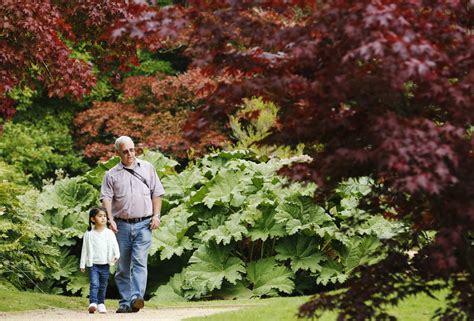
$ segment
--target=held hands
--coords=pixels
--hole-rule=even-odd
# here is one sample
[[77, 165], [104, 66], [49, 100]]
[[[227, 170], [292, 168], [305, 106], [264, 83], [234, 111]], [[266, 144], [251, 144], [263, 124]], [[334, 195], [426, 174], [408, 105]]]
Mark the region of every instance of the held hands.
[[152, 217], [150, 221], [150, 229], [153, 230], [157, 229], [160, 225], [160, 217], [158, 216], [152, 216]]

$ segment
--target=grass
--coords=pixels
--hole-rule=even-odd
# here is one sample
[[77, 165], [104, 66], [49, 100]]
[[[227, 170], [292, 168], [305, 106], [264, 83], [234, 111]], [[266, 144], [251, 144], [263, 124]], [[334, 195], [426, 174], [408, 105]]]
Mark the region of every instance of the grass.
[[[250, 300], [220, 301], [178, 302], [173, 303], [150, 301], [145, 304], [150, 308], [164, 308], [168, 307], [180, 308], [203, 307], [209, 308], [214, 307], [239, 306], [241, 310], [222, 313], [209, 316], [186, 319], [192, 321], [245, 321], [249, 320], [256, 321], [294, 321], [299, 320], [296, 316], [298, 306], [309, 299], [309, 297], [286, 297], [284, 298], [256, 299]], [[88, 298], [70, 297], [29, 292], [22, 292], [10, 289], [0, 288], [0, 312], [6, 312], [53, 308], [59, 308], [75, 310], [83, 310], [88, 304]], [[410, 298], [397, 307], [390, 308], [389, 311], [401, 321], [417, 321], [430, 320], [430, 317], [436, 309], [444, 305], [443, 296], [439, 294], [440, 300], [435, 300], [424, 295]], [[320, 321], [336, 321], [336, 313], [325, 313]], [[107, 305], [111, 307], [117, 305], [118, 301], [107, 299]]]
[[[185, 321], [245, 321], [249, 320], [256, 321], [266, 321], [270, 320], [275, 321], [300, 321], [306, 319], [298, 319], [296, 314], [300, 305], [309, 299], [309, 297], [291, 297], [289, 298], [277, 298], [258, 300], [258, 305], [253, 307], [244, 307], [238, 311], [227, 312], [203, 317], [197, 317], [188, 319]], [[431, 317], [436, 309], [444, 306], [444, 295], [438, 294], [438, 300], [433, 299], [425, 295], [419, 295], [408, 299], [396, 307], [389, 307], [388, 312], [395, 316], [400, 321], [426, 321], [431, 320]], [[323, 321], [335, 321], [337, 316], [336, 312], [327, 312], [318, 320]]]
[[44, 294], [32, 292], [23, 292], [12, 290], [0, 289], [0, 312], [24, 311], [27, 310], [45, 309], [57, 307], [74, 310], [84, 309], [84, 307], [88, 305], [88, 299], [84, 298], [72, 297]]

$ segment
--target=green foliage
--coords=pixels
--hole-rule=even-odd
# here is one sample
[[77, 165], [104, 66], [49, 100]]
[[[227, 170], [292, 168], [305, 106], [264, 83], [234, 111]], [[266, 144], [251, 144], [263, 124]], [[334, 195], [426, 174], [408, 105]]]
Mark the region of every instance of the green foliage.
[[98, 78], [96, 84], [87, 95], [84, 96], [79, 103], [83, 107], [89, 106], [91, 104], [95, 101], [101, 101], [105, 100], [118, 96], [118, 92], [114, 88], [109, 78], [103, 75], [98, 75]]
[[236, 284], [236, 281], [241, 279], [245, 269], [243, 261], [235, 256], [231, 255], [231, 248], [227, 246], [221, 246], [210, 241], [207, 245], [201, 245], [193, 254], [189, 261], [192, 264], [186, 269], [185, 274], [186, 279], [191, 286], [196, 290], [195, 297], [199, 297], [215, 289], [221, 288], [224, 279], [232, 284]]
[[[254, 153], [249, 151], [229, 151], [212, 154], [192, 163], [178, 174], [175, 170], [177, 163], [156, 152], [146, 150], [142, 158], [152, 162], [157, 169], [167, 192], [163, 205], [162, 227], [155, 233], [151, 253], [150, 268], [158, 271], [171, 259], [178, 263], [170, 275], [174, 275], [167, 284], [162, 286], [155, 292], [156, 296], [177, 299], [194, 299], [206, 297], [248, 297], [273, 296], [282, 293], [292, 294], [306, 287], [343, 283], [356, 267], [363, 263], [373, 263], [375, 251], [380, 250], [380, 239], [394, 237], [402, 228], [379, 217], [373, 217], [357, 207], [361, 199], [370, 193], [372, 181], [366, 180], [350, 180], [339, 186], [332, 201], [324, 204], [315, 204], [312, 198], [317, 186], [310, 184], [290, 183], [287, 179], [276, 174], [281, 167], [296, 161], [307, 161], [303, 156], [284, 159], [273, 158], [265, 162], [259, 161]], [[80, 238], [87, 227], [87, 210], [97, 202], [99, 186], [105, 172], [119, 162], [116, 156], [80, 177], [58, 179], [55, 183], [46, 184], [42, 191], [31, 190], [9, 206], [9, 220], [2, 225], [0, 236], [12, 241], [1, 244], [0, 251], [9, 255], [21, 246], [26, 247], [23, 241], [13, 242], [14, 233], [5, 233], [13, 228], [21, 238], [25, 232], [32, 240], [28, 243], [31, 259], [17, 254], [4, 262], [21, 262], [23, 270], [36, 271], [27, 275], [41, 291], [79, 293], [87, 296], [87, 278], [78, 272]], [[8, 279], [22, 288], [34, 287], [13, 277]], [[30, 223], [24, 231], [16, 228], [18, 222]], [[16, 219], [10, 213], [21, 213]]]
[[[41, 191], [19, 187], [11, 182], [0, 181], [0, 196], [3, 204], [9, 204], [2, 210], [0, 229], [0, 254], [2, 261], [0, 268], [0, 274], [17, 287], [21, 289], [31, 288], [41, 292], [60, 293], [67, 291], [74, 293], [81, 291], [83, 295], [87, 294], [88, 280], [78, 274], [79, 265], [77, 247], [79, 239], [87, 228], [87, 210], [97, 202], [98, 191], [82, 177], [58, 179], [54, 184], [46, 184]], [[0, 173], [7, 173], [10, 177], [14, 176], [11, 172], [2, 168]]]
[[148, 51], [140, 49], [138, 52], [139, 65], [134, 66], [127, 76], [135, 76], [139, 75], [152, 76], [158, 74], [165, 74], [172, 75], [176, 73], [172, 66], [170, 62], [157, 59], [153, 54]]
[[290, 294], [294, 289], [294, 284], [292, 280], [293, 274], [290, 270], [283, 266], [277, 265], [274, 258], [267, 258], [250, 262], [247, 267], [247, 278], [250, 282], [253, 294], [257, 297], [264, 296], [274, 296], [278, 295], [278, 291]]
[[33, 104], [33, 99], [39, 95], [38, 90], [33, 90], [32, 88], [25, 86], [27, 87], [21, 88], [17, 87], [8, 92], [8, 96], [14, 100], [15, 100], [16, 104], [16, 110], [19, 111], [25, 111], [29, 109]]
[[290, 260], [290, 266], [293, 272], [297, 272], [299, 270], [308, 270], [314, 273], [318, 272], [322, 270], [321, 262], [327, 259], [323, 252], [319, 251], [317, 239], [301, 235], [297, 235], [286, 239], [285, 239], [276, 246], [275, 250], [278, 253], [275, 258], [280, 261]]
[[191, 164], [182, 172], [165, 175], [162, 180], [166, 191], [163, 214], [162, 225], [154, 235], [155, 240], [151, 254], [166, 260], [177, 256], [183, 260], [182, 270], [154, 293], [159, 297], [195, 299], [206, 297], [248, 297], [273, 296], [282, 293], [290, 294], [305, 288], [342, 284], [356, 267], [364, 263], [374, 263], [380, 256], [381, 244], [379, 240], [396, 236], [402, 230], [400, 226], [377, 216], [371, 216], [358, 207], [360, 200], [370, 194], [372, 183], [369, 179], [350, 180], [339, 186], [331, 200], [322, 204], [315, 204], [312, 198], [316, 189], [312, 184], [289, 183], [287, 179], [276, 174], [281, 167], [296, 161], [307, 161], [306, 157], [294, 157], [287, 159], [273, 158], [265, 162], [258, 161], [254, 152], [238, 150], [211, 154]]
[[266, 102], [260, 97], [249, 99], [243, 99], [244, 103], [241, 109], [233, 116], [229, 116], [229, 125], [232, 131], [232, 136], [237, 140], [232, 149], [237, 150], [248, 149], [260, 156], [266, 157], [273, 156], [283, 158], [295, 155], [302, 155], [304, 146], [303, 144], [298, 145], [295, 151], [289, 146], [279, 145], [281, 146], [261, 144], [261, 141], [270, 135], [276, 124], [278, 118], [277, 116], [279, 108], [272, 102]]
[[[54, 182], [45, 184], [41, 192], [28, 186], [26, 178], [13, 166], [0, 162], [0, 218], [0, 255], [2, 259], [0, 265], [0, 274], [20, 289], [31, 288], [41, 292], [60, 293], [88, 294], [88, 276], [79, 272], [79, 262], [81, 238], [87, 228], [88, 220], [87, 211], [93, 206], [97, 205], [99, 185], [106, 170], [118, 163], [119, 159], [115, 157], [105, 163], [101, 163], [83, 176], [60, 178]], [[177, 163], [153, 152], [146, 152], [144, 156], [164, 173], [172, 172]], [[193, 248], [183, 243], [183, 251]], [[176, 249], [170, 256], [183, 254]], [[174, 236], [179, 234], [169, 233]]]
[[[0, 182], [15, 184], [19, 188], [22, 186], [28, 188], [29, 185], [28, 176], [20, 171], [14, 166], [6, 163], [0, 160]], [[2, 197], [0, 204], [5, 204], [9, 201], [7, 198], [3, 199]]]
[[[48, 240], [53, 233], [52, 228], [41, 223], [41, 216], [31, 204], [38, 197], [39, 193], [35, 190], [27, 190], [12, 183], [3, 181], [0, 184], [0, 202], [2, 205], [0, 212], [0, 275], [18, 288], [34, 288], [38, 282], [45, 279], [49, 276], [49, 271], [61, 269], [56, 259], [59, 255], [59, 250], [54, 246], [50, 244]], [[16, 196], [25, 193], [21, 198]]]
[[162, 227], [159, 234], [153, 243], [150, 252], [151, 256], [159, 249], [161, 249], [160, 256], [161, 260], [169, 259], [174, 255], [181, 256], [185, 250], [192, 250], [193, 246], [190, 237], [186, 236], [188, 229], [196, 223], [188, 220], [192, 213], [186, 212], [186, 209], [175, 207], [162, 219]]
[[82, 161], [81, 157], [74, 151], [70, 130], [65, 123], [51, 115], [35, 123], [24, 122], [20, 123], [7, 122], [4, 126], [3, 134], [0, 138], [0, 158], [7, 163], [15, 166], [19, 171], [29, 175], [30, 180], [35, 186], [40, 187], [43, 179], [51, 178], [55, 177], [55, 171], [61, 169], [71, 174], [82, 173], [87, 167]]

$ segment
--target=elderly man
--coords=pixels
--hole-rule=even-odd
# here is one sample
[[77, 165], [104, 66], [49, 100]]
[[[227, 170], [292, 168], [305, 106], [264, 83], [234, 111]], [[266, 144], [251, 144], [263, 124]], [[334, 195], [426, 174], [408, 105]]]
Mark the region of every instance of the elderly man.
[[161, 197], [165, 192], [152, 164], [143, 160], [136, 159], [134, 143], [130, 137], [122, 136], [115, 141], [115, 148], [120, 158], [121, 162], [109, 170], [105, 175], [102, 183], [100, 199], [107, 212], [110, 227], [116, 234], [120, 250], [120, 257], [115, 278], [116, 284], [121, 297], [117, 313], [138, 312], [144, 305], [144, 297], [147, 280], [147, 261], [152, 239], [152, 231], [158, 228], [160, 223]]

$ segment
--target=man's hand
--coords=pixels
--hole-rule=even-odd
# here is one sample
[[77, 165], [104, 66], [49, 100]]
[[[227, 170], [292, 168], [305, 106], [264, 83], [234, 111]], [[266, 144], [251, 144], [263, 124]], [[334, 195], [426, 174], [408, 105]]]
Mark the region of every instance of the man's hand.
[[152, 216], [150, 223], [150, 229], [153, 230], [157, 229], [160, 225], [160, 217], [158, 216]]
[[113, 219], [109, 219], [110, 229], [115, 233], [117, 233], [118, 229], [116, 223]]

